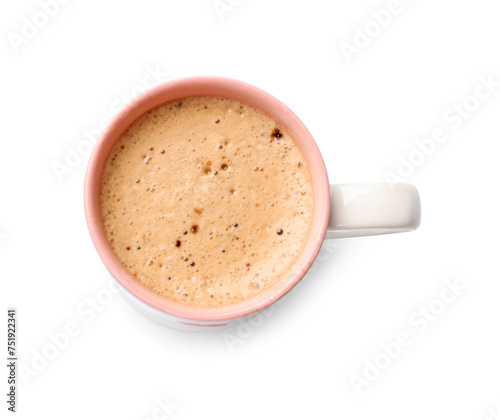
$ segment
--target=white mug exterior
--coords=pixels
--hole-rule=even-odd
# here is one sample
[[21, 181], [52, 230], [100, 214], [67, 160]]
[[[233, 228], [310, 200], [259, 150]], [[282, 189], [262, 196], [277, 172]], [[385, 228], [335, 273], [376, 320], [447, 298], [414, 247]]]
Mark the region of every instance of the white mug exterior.
[[255, 313], [236, 319], [221, 321], [203, 321], [199, 320], [195, 321], [188, 319], [178, 317], [159, 310], [145, 303], [129, 292], [124, 288], [113, 278], [117, 288], [118, 288], [125, 298], [139, 313], [158, 324], [179, 330], [186, 331], [211, 331], [229, 328], [242, 323], [256, 316], [265, 309]]

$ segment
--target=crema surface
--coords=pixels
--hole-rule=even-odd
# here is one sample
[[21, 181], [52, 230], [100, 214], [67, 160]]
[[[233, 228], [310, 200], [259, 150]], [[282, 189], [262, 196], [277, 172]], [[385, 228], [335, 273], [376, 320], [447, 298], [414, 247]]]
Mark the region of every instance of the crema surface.
[[236, 303], [261, 293], [285, 275], [299, 256], [306, 242], [312, 221], [314, 201], [311, 175], [302, 153], [291, 137], [271, 118], [259, 110], [237, 101], [216, 97], [199, 96], [167, 103], [148, 112], [133, 123], [114, 146], [104, 168], [101, 184], [101, 210], [107, 236], [118, 258], [137, 280], [151, 290], [171, 300], [195, 306], [218, 306]]

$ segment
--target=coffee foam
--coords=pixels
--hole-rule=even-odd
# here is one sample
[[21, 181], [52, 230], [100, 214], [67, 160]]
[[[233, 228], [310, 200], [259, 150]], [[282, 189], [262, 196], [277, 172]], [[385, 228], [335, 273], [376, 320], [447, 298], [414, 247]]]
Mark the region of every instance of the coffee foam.
[[311, 175], [302, 153], [288, 133], [266, 114], [246, 104], [224, 98], [200, 96], [186, 98], [159, 106], [136, 120], [115, 144], [105, 165], [101, 183], [101, 210], [107, 236], [118, 258], [137, 280], [151, 290], [171, 300], [195, 306], [219, 306], [237, 303], [261, 293], [282, 278], [289, 270], [303, 249], [311, 226], [314, 203]]

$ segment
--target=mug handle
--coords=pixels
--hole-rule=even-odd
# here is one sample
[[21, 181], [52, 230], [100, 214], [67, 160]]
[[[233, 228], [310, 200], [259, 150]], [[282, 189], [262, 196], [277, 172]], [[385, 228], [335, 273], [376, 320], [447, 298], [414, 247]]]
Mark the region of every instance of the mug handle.
[[421, 212], [419, 193], [413, 185], [398, 183], [393, 184], [383, 183], [375, 183], [371, 184], [344, 184], [330, 185], [331, 205], [330, 217], [325, 239], [353, 237], [397, 233], [411, 231], [417, 229], [420, 224]]

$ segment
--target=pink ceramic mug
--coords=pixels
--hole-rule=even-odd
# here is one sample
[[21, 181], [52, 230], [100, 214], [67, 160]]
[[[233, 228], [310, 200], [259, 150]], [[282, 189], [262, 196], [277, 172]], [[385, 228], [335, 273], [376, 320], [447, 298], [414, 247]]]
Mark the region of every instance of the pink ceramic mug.
[[[166, 325], [191, 329], [227, 327], [247, 319], [268, 307], [286, 294], [301, 280], [313, 263], [325, 238], [336, 238], [402, 232], [416, 229], [420, 222], [420, 202], [418, 192], [413, 186], [405, 184], [354, 184], [330, 185], [325, 165], [317, 145], [306, 127], [290, 109], [271, 95], [251, 85], [231, 79], [215, 77], [195, 77], [168, 82], [155, 88], [135, 99], [128, 107], [121, 111], [109, 125], [94, 149], [87, 168], [84, 197], [86, 218], [91, 237], [96, 249], [104, 264], [119, 285], [126, 298], [143, 314], [156, 321]], [[306, 245], [290, 271], [270, 288], [253, 298], [231, 305], [213, 308], [195, 307], [171, 301], [151, 291], [139, 283], [118, 260], [106, 236], [100, 213], [100, 180], [104, 164], [114, 143], [133, 121], [152, 108], [172, 100], [198, 95], [212, 95], [235, 99], [260, 109], [272, 117], [289, 132], [301, 149], [311, 171], [314, 190], [314, 217]]]

